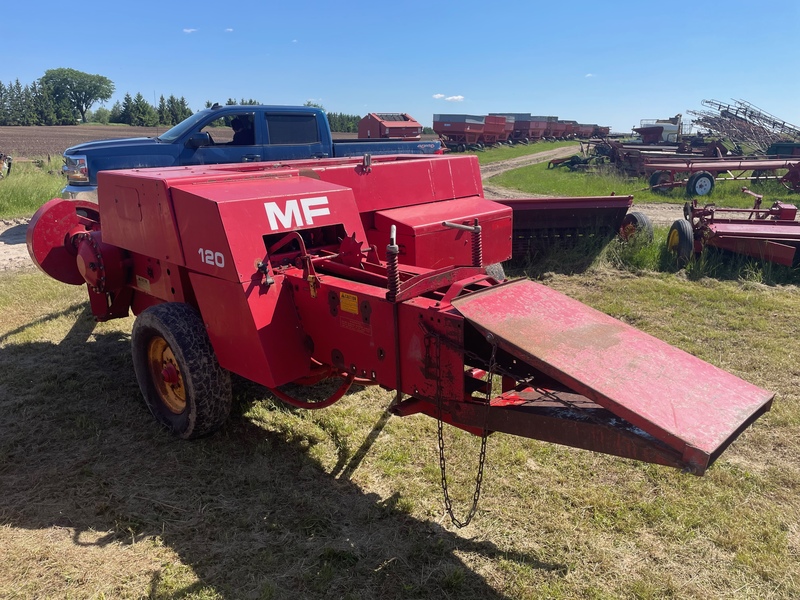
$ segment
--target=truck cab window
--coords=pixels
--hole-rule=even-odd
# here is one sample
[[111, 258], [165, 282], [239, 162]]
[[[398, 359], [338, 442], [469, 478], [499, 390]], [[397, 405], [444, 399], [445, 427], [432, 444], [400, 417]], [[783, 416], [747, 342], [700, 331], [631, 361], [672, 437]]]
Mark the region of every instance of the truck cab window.
[[266, 118], [270, 145], [312, 144], [320, 142], [315, 114], [271, 114], [267, 113]]
[[223, 145], [253, 145], [255, 142], [254, 129], [254, 113], [235, 113], [223, 116], [211, 121], [201, 128], [200, 132], [208, 133], [214, 146]]

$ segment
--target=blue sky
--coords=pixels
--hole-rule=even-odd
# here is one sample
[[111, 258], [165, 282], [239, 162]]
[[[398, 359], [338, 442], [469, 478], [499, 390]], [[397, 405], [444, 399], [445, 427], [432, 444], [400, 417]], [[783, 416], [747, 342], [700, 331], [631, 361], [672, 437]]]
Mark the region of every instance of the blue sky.
[[614, 131], [628, 132], [643, 119], [664, 118], [702, 108], [701, 99], [745, 100], [789, 122], [800, 125], [800, 84], [796, 75], [800, 0], [642, 1], [417, 1], [277, 2], [240, 0], [233, 2], [135, 0], [131, 2], [10, 2], [3, 5], [0, 28], [4, 51], [0, 67], [0, 81], [29, 84], [41, 77], [47, 69], [65, 67], [109, 77], [117, 89], [110, 103], [140, 92], [153, 104], [159, 95], [185, 97], [193, 111], [202, 108], [206, 100], [224, 102], [229, 98], [254, 98], [266, 104], [298, 105], [312, 99], [330, 111], [364, 115], [369, 112], [406, 112], [429, 126], [435, 113], [522, 112], [611, 126]]

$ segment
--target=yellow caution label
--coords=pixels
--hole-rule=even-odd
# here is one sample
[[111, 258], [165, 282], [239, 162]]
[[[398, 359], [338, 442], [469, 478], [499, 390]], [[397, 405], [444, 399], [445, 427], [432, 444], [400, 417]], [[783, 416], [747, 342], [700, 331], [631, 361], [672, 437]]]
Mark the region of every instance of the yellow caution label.
[[340, 292], [340, 302], [341, 310], [355, 315], [359, 314], [358, 303], [358, 299], [356, 295], [351, 294], [344, 292]]

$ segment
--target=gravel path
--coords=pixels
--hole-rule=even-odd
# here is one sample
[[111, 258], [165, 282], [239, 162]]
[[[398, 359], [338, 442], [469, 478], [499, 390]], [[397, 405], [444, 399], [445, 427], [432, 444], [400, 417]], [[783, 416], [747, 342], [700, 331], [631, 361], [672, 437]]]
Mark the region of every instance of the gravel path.
[[[580, 145], [575, 145], [489, 164], [481, 167], [481, 173], [484, 181], [491, 177], [506, 171], [533, 164], [545, 162], [558, 158], [562, 158], [577, 154], [580, 150]], [[634, 203], [631, 210], [641, 212], [647, 215], [655, 226], [670, 226], [675, 220], [683, 218], [683, 205], [659, 203], [655, 204], [636, 204], [634, 195]], [[484, 183], [484, 193], [487, 198], [494, 199], [543, 197], [547, 196], [527, 193], [495, 185]]]
[[0, 272], [7, 271], [16, 271], [35, 268], [28, 254], [26, 243], [26, 235], [28, 219], [21, 219], [0, 220]]

